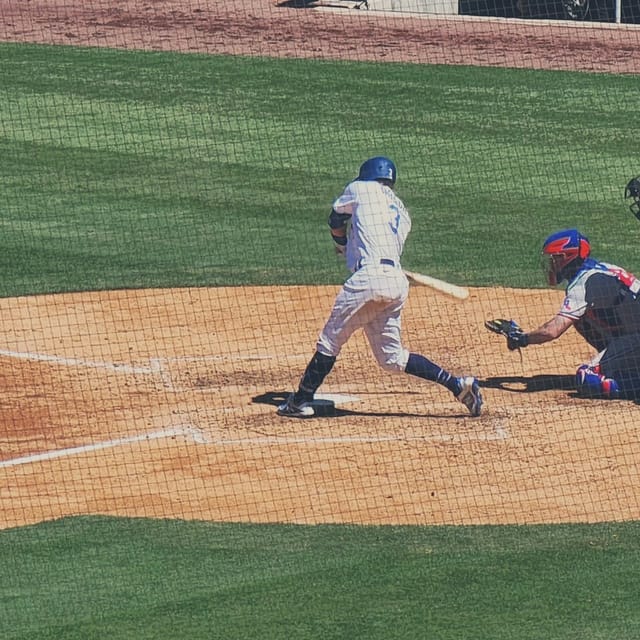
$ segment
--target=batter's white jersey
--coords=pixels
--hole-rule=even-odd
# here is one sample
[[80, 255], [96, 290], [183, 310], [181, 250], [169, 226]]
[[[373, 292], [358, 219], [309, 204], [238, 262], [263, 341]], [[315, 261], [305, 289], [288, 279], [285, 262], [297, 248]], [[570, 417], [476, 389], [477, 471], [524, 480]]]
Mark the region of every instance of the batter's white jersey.
[[344, 344], [357, 329], [363, 329], [378, 363], [385, 369], [392, 372], [404, 372], [410, 353], [401, 343], [401, 313], [408, 295], [409, 284], [400, 264], [400, 259], [412, 222], [404, 205], [391, 188], [376, 181], [355, 180], [346, 186], [341, 196], [334, 201], [333, 208], [338, 213], [350, 215], [346, 252], [347, 266], [352, 273], [337, 296], [330, 316], [319, 336], [317, 351], [328, 356], [337, 356]]
[[411, 228], [411, 220], [407, 209], [391, 188], [376, 181], [365, 181], [357, 180], [347, 185], [343, 193], [333, 204], [333, 209], [338, 213], [351, 215], [346, 255], [348, 269], [353, 273], [365, 264], [378, 262], [382, 259], [393, 260], [398, 266], [407, 236]]

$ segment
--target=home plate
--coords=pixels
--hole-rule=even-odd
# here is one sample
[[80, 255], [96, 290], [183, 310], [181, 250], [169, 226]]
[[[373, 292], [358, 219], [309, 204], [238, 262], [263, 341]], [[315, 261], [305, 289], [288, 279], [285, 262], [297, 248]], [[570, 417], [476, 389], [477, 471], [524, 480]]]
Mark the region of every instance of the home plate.
[[352, 395], [347, 394], [333, 393], [318, 393], [314, 396], [316, 400], [324, 400], [332, 402], [337, 405], [352, 402], [356, 402], [361, 400], [360, 397]]
[[346, 394], [332, 393], [321, 393], [315, 395], [314, 400], [310, 403], [314, 409], [315, 415], [318, 417], [335, 415], [335, 409], [336, 405], [359, 401], [361, 399], [356, 396]]

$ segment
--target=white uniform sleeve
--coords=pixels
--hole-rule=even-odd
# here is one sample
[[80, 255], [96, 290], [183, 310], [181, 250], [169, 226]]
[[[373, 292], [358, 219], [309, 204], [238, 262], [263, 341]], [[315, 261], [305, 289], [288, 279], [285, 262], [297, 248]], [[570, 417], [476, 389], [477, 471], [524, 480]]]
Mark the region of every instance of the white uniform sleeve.
[[589, 305], [586, 299], [586, 286], [587, 272], [575, 281], [568, 289], [563, 302], [559, 315], [575, 320], [580, 319], [588, 309]]
[[351, 215], [353, 214], [357, 204], [357, 196], [349, 183], [345, 188], [341, 196], [338, 197], [334, 202], [332, 208], [338, 213]]

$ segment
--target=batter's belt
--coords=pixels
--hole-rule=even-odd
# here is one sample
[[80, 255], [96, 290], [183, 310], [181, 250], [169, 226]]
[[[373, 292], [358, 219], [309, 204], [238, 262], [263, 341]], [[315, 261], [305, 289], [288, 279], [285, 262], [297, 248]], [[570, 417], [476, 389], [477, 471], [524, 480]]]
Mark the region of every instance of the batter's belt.
[[373, 264], [377, 264], [390, 266], [395, 267], [400, 267], [399, 263], [391, 259], [385, 258], [381, 258], [378, 260], [373, 260], [369, 261], [365, 259], [362, 259], [358, 262], [357, 267], [358, 270], [368, 265]]

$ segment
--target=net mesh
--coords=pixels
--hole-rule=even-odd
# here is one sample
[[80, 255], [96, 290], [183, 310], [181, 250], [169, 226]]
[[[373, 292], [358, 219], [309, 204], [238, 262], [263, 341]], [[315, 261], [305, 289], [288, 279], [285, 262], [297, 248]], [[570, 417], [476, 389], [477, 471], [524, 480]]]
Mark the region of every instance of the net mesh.
[[[515, 318], [527, 332], [542, 326], [563, 308], [564, 290], [546, 288], [538, 260], [543, 238], [558, 229], [580, 227], [601, 259], [638, 271], [635, 222], [623, 198], [624, 186], [638, 171], [634, 122], [637, 106], [638, 3], [560, 2], [308, 1], [33, 2], [0, 2], [2, 242], [0, 479], [11, 490], [0, 494], [0, 523], [7, 528], [71, 515], [102, 514], [256, 523], [477, 524], [620, 521], [638, 519], [638, 407], [633, 399], [578, 398], [575, 370], [598, 352], [572, 328], [553, 342], [509, 352], [503, 339], [484, 330], [487, 318]], [[368, 156], [390, 155], [398, 165], [397, 189], [414, 222], [403, 254], [403, 266], [469, 289], [465, 300], [414, 284], [402, 313], [402, 344], [456, 376], [477, 376], [485, 402], [481, 417], [473, 418], [450, 390], [434, 382], [381, 367], [364, 332], [356, 331], [343, 347], [333, 369], [316, 393], [316, 418], [300, 420], [278, 416], [275, 409], [297, 388], [348, 273], [326, 225], [332, 203]]]

